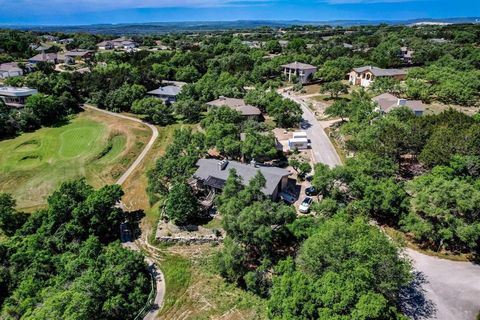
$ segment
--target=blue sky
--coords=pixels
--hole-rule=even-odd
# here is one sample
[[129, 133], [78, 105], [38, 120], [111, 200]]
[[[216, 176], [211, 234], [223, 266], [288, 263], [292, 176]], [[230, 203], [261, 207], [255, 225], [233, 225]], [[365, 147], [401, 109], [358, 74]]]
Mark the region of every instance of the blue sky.
[[375, 20], [399, 20], [419, 18], [478, 17], [480, 13], [480, 0], [0, 0], [0, 24], [26, 24], [61, 25], [103, 23], [183, 21], [265, 20], [307, 20], [311, 21], [360, 19]]

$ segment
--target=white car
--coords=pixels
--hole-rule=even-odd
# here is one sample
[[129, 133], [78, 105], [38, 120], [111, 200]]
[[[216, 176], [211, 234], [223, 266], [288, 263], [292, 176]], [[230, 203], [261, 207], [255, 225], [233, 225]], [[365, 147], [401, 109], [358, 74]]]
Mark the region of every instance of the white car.
[[302, 213], [308, 213], [313, 202], [313, 198], [307, 196], [302, 202], [299, 207], [299, 211]]

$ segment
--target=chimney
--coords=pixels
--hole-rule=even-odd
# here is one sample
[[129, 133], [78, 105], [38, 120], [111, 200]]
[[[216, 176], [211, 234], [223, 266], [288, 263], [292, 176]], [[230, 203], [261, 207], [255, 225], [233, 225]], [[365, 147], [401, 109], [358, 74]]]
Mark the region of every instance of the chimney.
[[227, 162], [229, 161], [225, 159], [225, 160], [220, 161], [218, 164], [219, 171], [221, 171], [225, 170], [225, 169], [227, 166], [229, 162]]
[[405, 99], [398, 99], [397, 105], [400, 106], [406, 106], [407, 102], [407, 100]]

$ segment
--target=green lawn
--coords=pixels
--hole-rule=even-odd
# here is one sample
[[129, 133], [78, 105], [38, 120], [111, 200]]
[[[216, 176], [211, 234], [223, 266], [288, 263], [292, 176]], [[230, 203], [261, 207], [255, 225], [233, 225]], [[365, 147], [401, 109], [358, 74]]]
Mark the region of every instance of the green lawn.
[[72, 120], [69, 124], [55, 128], [43, 128], [34, 132], [24, 134], [14, 139], [0, 141], [0, 192], [7, 192], [12, 194], [17, 201], [18, 207], [24, 209], [34, 208], [44, 205], [47, 196], [63, 181], [85, 176], [88, 182], [96, 186], [101, 184], [114, 182], [113, 170], [109, 177], [102, 171], [113, 169], [110, 165], [120, 161], [122, 152], [126, 146], [126, 137], [120, 133], [112, 134], [107, 126], [102, 122], [93, 120], [87, 115], [83, 114]]

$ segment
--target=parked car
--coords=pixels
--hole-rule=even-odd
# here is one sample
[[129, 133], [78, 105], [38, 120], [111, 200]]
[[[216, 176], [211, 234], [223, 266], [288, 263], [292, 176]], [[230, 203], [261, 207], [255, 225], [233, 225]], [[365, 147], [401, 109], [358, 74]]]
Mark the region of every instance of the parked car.
[[311, 186], [305, 189], [305, 194], [308, 196], [316, 196], [320, 193], [319, 192], [314, 186]]
[[280, 194], [280, 198], [285, 202], [289, 204], [293, 204], [296, 200], [297, 198], [292, 194], [288, 192], [281, 192]]
[[305, 178], [305, 180], [310, 182], [311, 181], [313, 180], [314, 176], [310, 174], [311, 175], [307, 175]]
[[302, 213], [308, 213], [313, 202], [313, 198], [307, 196], [302, 202], [299, 207], [299, 211]]

